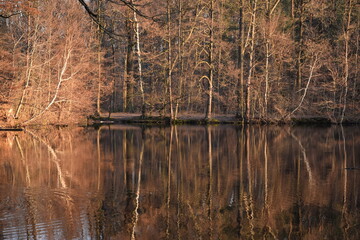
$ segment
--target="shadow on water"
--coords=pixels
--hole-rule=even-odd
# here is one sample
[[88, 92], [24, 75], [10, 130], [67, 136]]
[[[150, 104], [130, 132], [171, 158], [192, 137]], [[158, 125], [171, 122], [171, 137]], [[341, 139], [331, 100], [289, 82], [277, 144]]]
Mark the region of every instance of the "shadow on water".
[[192, 126], [152, 127], [114, 125], [97, 129], [81, 128], [54, 130], [32, 130], [24, 132], [0, 132], [0, 239], [200, 239], [360, 239], [360, 191], [358, 185], [360, 178], [360, 128], [356, 126], [346, 127], [333, 126], [326, 128], [311, 127], [265, 126], [240, 127], [230, 126]]

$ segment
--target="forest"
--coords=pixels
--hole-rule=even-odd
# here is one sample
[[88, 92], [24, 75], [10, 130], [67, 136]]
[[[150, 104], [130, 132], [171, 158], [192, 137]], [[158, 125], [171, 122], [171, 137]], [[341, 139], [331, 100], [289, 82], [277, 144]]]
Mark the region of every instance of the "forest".
[[113, 112], [141, 113], [143, 117], [156, 115], [176, 119], [182, 114], [202, 114], [205, 119], [210, 119], [216, 114], [233, 115], [243, 122], [250, 122], [256, 119], [270, 122], [288, 119], [292, 117], [323, 117], [337, 123], [359, 119], [360, 113], [359, 51], [360, 23], [359, 2], [355, 0], [166, 0], [159, 1], [149, 0], [0, 0], [0, 125], [59, 124], [78, 123], [90, 116], [100, 116]]

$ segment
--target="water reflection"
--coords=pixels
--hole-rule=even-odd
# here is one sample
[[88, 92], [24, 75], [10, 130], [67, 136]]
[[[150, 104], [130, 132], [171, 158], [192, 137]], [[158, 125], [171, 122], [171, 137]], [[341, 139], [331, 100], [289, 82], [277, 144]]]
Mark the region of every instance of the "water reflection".
[[358, 187], [360, 170], [360, 127], [301, 128], [279, 127], [252, 127], [244, 128], [229, 126], [212, 127], [192, 126], [182, 126], [162, 128], [154, 127], [119, 126], [92, 129], [32, 130], [20, 133], [0, 132], [0, 239], [228, 239], [360, 239], [360, 191]]

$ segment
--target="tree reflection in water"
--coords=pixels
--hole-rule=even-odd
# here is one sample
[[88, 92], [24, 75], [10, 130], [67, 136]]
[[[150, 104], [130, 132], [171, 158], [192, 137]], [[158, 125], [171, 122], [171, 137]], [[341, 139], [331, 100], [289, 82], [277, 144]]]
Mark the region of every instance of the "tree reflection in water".
[[277, 127], [193, 126], [149, 127], [116, 125], [95, 130], [80, 128], [33, 130], [18, 133], [0, 132], [0, 239], [46, 238], [51, 239], [93, 238], [118, 239], [325, 239], [360, 239], [360, 192], [358, 186], [359, 181], [360, 131], [359, 127]]

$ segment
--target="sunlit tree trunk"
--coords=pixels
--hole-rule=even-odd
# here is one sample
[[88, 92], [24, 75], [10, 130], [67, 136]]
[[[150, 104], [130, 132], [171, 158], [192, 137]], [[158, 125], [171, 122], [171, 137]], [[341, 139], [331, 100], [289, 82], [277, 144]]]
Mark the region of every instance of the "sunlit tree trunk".
[[102, 17], [101, 19], [102, 11], [102, 0], [97, 0], [98, 14], [97, 12], [98, 18], [98, 23], [99, 23], [97, 27], [98, 43], [97, 63], [98, 65], [98, 81], [97, 94], [96, 109], [96, 113], [99, 117], [101, 114], [101, 90], [102, 64], [102, 58], [101, 54], [102, 46], [101, 47], [102, 41], [102, 30], [100, 26], [101, 23], [102, 25]]
[[346, 109], [347, 105], [347, 97], [349, 86], [348, 82], [349, 76], [349, 52], [350, 32], [351, 17], [352, 7], [352, 0], [348, 0], [347, 2], [346, 23], [344, 31], [345, 49], [344, 64], [345, 62], [344, 71], [344, 84], [345, 90], [343, 98], [343, 106], [340, 123], [342, 123], [344, 119]]
[[[27, 90], [29, 86], [32, 72], [33, 64], [33, 54], [35, 50], [35, 42], [31, 42], [32, 40], [31, 30], [32, 22], [31, 20], [32, 18], [30, 14], [28, 14], [27, 25], [28, 23], [27, 30], [27, 40], [26, 61], [26, 69], [25, 84], [18, 104], [15, 112], [14, 117], [16, 120], [19, 116], [26, 97]], [[32, 48], [30, 47], [32, 44]]]
[[214, 69], [213, 62], [213, 48], [214, 42], [213, 44], [214, 36], [213, 37], [214, 33], [213, 34], [214, 28], [214, 21], [213, 10], [214, 0], [210, 0], [209, 16], [210, 18], [209, 37], [209, 57], [208, 61], [209, 67], [208, 86], [209, 84], [208, 91], [208, 96], [206, 110], [205, 119], [207, 120], [211, 118], [212, 110], [213, 87], [213, 67]]
[[356, 28], [358, 29], [356, 37], [356, 42], [355, 59], [355, 74], [353, 88], [353, 98], [356, 102], [357, 101], [356, 98], [357, 92], [359, 92], [357, 89], [357, 83], [359, 80], [359, 59], [360, 41], [360, 14], [358, 14], [357, 17], [357, 24]]
[[167, 85], [169, 97], [170, 115], [171, 120], [175, 119], [174, 118], [173, 103], [172, 84], [172, 57], [171, 50], [172, 52], [171, 35], [171, 11], [170, 0], [167, 0], [167, 41], [168, 45], [167, 60]]
[[183, 9], [182, 1], [184, 0], [178, 0], [178, 12], [179, 10], [178, 17], [178, 44], [179, 72], [179, 95], [176, 100], [175, 112], [174, 117], [176, 119], [178, 115], [179, 111], [179, 102], [182, 98], [183, 86], [183, 46], [182, 27], [182, 19]]
[[255, 40], [256, 20], [257, 4], [257, 0], [252, 0], [252, 11], [251, 30], [250, 50], [249, 57], [249, 66], [250, 64], [249, 75], [247, 81], [247, 85], [246, 98], [247, 96], [246, 105], [246, 121], [248, 122], [250, 121], [251, 105], [251, 96], [252, 92], [251, 91], [251, 87], [253, 75], [255, 68], [255, 63], [254, 59], [255, 55]]
[[136, 50], [138, 63], [139, 87], [140, 92], [141, 96], [141, 111], [142, 117], [145, 117], [146, 113], [146, 107], [145, 96], [143, 79], [142, 72], [142, 62], [140, 44], [139, 24], [137, 17], [137, 15], [135, 11], [133, 11], [133, 14], [135, 26], [135, 30], [136, 46]]
[[133, 109], [133, 94], [134, 88], [133, 90], [134, 75], [133, 71], [134, 51], [134, 47], [135, 43], [134, 40], [134, 32], [133, 34], [134, 29], [133, 22], [131, 19], [130, 14], [130, 10], [128, 10], [127, 15], [126, 23], [127, 37], [127, 48], [125, 64], [125, 71], [124, 86], [123, 88], [125, 89], [124, 96], [124, 110], [127, 111], [132, 111]]
[[303, 32], [304, 4], [304, 0], [297, 0], [295, 6], [295, 23], [294, 36], [295, 40], [296, 62], [296, 78], [294, 91], [296, 91], [301, 88], [302, 80], [302, 74], [303, 52]]
[[265, 15], [266, 20], [265, 33], [265, 78], [265, 84], [264, 103], [264, 112], [265, 118], [267, 118], [268, 110], [268, 101], [269, 81], [269, 68], [270, 48], [270, 17], [271, 19], [270, 12], [270, 4], [271, 0], [266, 0], [266, 11]]

